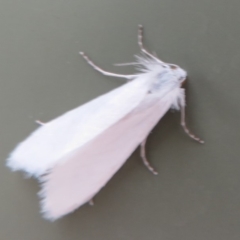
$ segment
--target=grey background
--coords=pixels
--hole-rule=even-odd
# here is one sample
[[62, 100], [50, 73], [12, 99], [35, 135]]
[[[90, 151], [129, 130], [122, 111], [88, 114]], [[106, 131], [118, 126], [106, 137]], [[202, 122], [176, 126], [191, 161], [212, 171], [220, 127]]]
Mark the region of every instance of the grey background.
[[[240, 33], [239, 20], [240, 2], [236, 0], [178, 0], [150, 0], [146, 1], [140, 0], [67, 0], [2, 0], [0, 10], [0, 144], [1, 167], [0, 172], [0, 240], [73, 240], [77, 239], [98, 240], [159, 240], [238, 240], [240, 236], [239, 220], [240, 206], [239, 143], [240, 139], [239, 128], [240, 75]], [[36, 128], [35, 119], [47, 121], [81, 104], [122, 84], [121, 80], [102, 76], [89, 67], [79, 55], [78, 51], [84, 51], [105, 69], [117, 72], [132, 72], [129, 68], [114, 67], [111, 63], [128, 62], [133, 60], [133, 55], [139, 52], [136, 40], [138, 23], [143, 24], [145, 29], [146, 45], [166, 61], [178, 64], [189, 72], [189, 81], [187, 85], [187, 120], [192, 130], [206, 141], [205, 145], [198, 144], [187, 138], [179, 125], [179, 113], [168, 113], [153, 131], [147, 145], [149, 159], [159, 172], [159, 176], [154, 176], [143, 167], [138, 152], [134, 153], [124, 166], [97, 196], [94, 208], [86, 205], [57, 222], [51, 223], [40, 217], [37, 194], [39, 187], [35, 180], [26, 180], [21, 173], [11, 173], [5, 166], [5, 160], [12, 149], [32, 131]]]

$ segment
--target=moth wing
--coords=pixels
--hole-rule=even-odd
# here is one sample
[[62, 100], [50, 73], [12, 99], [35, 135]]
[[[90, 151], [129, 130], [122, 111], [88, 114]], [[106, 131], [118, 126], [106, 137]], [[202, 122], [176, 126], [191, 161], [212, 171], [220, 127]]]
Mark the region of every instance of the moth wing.
[[40, 193], [42, 200], [42, 212], [47, 219], [54, 220], [73, 211], [77, 208], [91, 199], [109, 180], [124, 163], [126, 160], [137, 147], [147, 136], [151, 130], [170, 107], [173, 100], [169, 98], [164, 101], [157, 101], [153, 104], [149, 104], [149, 100], [147, 98], [146, 103], [142, 103], [140, 107], [130, 113], [121, 120], [83, 146], [78, 149], [73, 153], [63, 159], [60, 164], [57, 164], [43, 180], [42, 189]]
[[118, 121], [134, 109], [142, 100], [145, 96], [148, 89], [145, 78], [138, 77], [137, 79], [107, 93], [81, 106], [72, 110], [53, 120], [45, 124], [32, 133], [29, 137], [19, 144], [9, 157], [7, 164], [12, 170], [21, 170], [32, 176], [38, 177], [43, 174], [64, 156], [90, 141], [105, 130]]

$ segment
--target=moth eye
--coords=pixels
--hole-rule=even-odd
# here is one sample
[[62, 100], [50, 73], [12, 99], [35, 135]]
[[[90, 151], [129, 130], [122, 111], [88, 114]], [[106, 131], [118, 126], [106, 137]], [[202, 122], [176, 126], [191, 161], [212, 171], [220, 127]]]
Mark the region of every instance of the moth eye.
[[187, 79], [186, 78], [181, 78], [180, 80], [181, 86], [182, 88], [185, 84]]

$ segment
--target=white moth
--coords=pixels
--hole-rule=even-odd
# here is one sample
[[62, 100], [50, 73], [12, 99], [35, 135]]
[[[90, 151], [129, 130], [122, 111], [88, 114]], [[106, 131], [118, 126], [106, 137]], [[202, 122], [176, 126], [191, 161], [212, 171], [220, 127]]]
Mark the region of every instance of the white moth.
[[158, 174], [149, 163], [145, 154], [145, 145], [147, 137], [153, 128], [169, 109], [173, 108], [181, 111], [181, 124], [185, 132], [193, 139], [201, 143], [204, 142], [189, 131], [185, 123], [185, 92], [181, 86], [186, 79], [187, 73], [183, 69], [176, 65], [163, 62], [145, 49], [142, 42], [143, 29], [140, 24], [138, 32], [138, 43], [142, 52], [142, 56], [136, 56], [137, 62], [121, 65], [135, 65], [139, 73], [132, 75], [121, 75], [105, 71], [96, 65], [82, 52], [80, 53], [94, 69], [105, 75], [128, 79], [127, 83], [101, 96], [46, 123], [37, 122], [42, 125], [25, 140], [19, 144], [9, 157], [6, 165], [13, 170], [21, 170], [38, 179], [41, 183], [42, 190], [40, 191], [41, 205], [43, 216], [50, 220], [55, 220], [73, 211], [80, 206], [87, 202], [92, 203], [92, 199], [125, 162], [135, 149], [140, 145], [141, 149], [141, 157], [145, 166], [154, 174]]

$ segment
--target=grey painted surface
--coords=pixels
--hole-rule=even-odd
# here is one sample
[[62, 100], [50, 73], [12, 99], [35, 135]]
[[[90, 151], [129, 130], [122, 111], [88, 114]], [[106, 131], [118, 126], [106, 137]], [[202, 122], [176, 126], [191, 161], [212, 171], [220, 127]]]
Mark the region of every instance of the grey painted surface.
[[[239, 18], [240, 2], [236, 0], [207, 0], [197, 1], [183, 0], [179, 1], [169, 0], [155, 1], [109, 0], [95, 1], [91, 0], [69, 1], [48, 0], [34, 1], [26, 0], [20, 1], [2, 0], [0, 11], [1, 42], [0, 47], [0, 155], [1, 159], [0, 178], [0, 240], [74, 240], [78, 239], [97, 240], [144, 240], [148, 239], [181, 240], [237, 240], [240, 236], [239, 220], [240, 206], [239, 144], [240, 140], [239, 125], [240, 78], [239, 74], [240, 58], [240, 37]], [[138, 152], [134, 153], [124, 166], [97, 196], [94, 207], [84, 206], [74, 213], [54, 223], [43, 220], [38, 212], [39, 208], [36, 194], [39, 188], [35, 180], [26, 180], [21, 173], [11, 173], [4, 165], [7, 156], [14, 146], [36, 128], [35, 119], [47, 121], [81, 104], [122, 84], [121, 80], [104, 77], [91, 69], [78, 55], [78, 51], [83, 50], [105, 69], [124, 73], [132, 70], [111, 66], [112, 63], [133, 61], [132, 55], [139, 51], [136, 41], [137, 26], [140, 22], [145, 26], [146, 45], [166, 61], [178, 64], [189, 72], [189, 81], [187, 87], [187, 118], [189, 125], [194, 132], [206, 140], [205, 145], [197, 144], [186, 137], [179, 125], [179, 113], [168, 113], [152, 134], [147, 145], [149, 159], [159, 172], [158, 176], [151, 175], [142, 165]]]

